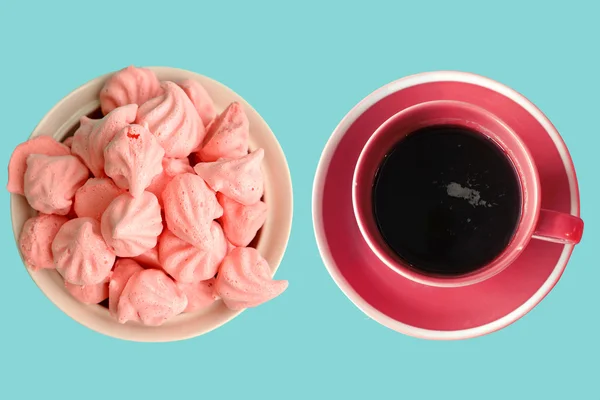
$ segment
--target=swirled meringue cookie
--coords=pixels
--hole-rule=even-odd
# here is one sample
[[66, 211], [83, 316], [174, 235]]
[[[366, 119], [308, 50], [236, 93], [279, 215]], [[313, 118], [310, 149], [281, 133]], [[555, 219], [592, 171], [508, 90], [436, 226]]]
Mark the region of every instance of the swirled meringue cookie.
[[77, 218], [67, 222], [61, 227], [52, 244], [53, 257], [56, 268], [67, 282], [77, 285], [90, 285], [102, 283], [109, 275], [115, 261], [115, 255], [105, 242], [100, 231], [100, 223], [92, 218]]
[[185, 158], [202, 143], [205, 135], [204, 125], [193, 104], [182, 89], [175, 83], [167, 81], [162, 83], [164, 94], [149, 100], [139, 107], [136, 124], [145, 125], [154, 134], [165, 151], [166, 158]]
[[191, 283], [206, 280], [214, 277], [220, 264], [224, 258], [228, 250], [228, 244], [226, 240], [221, 227], [215, 220], [211, 225], [210, 232], [212, 236], [212, 245], [205, 249], [200, 249], [179, 238], [168, 230], [163, 232], [159, 241], [159, 262], [163, 269], [178, 282]]
[[145, 68], [138, 68], [134, 66], [128, 66], [112, 75], [106, 82], [100, 92], [100, 103], [103, 114], [106, 115], [114, 109], [125, 105], [132, 104], [141, 105], [150, 99], [160, 95], [162, 91], [160, 85], [160, 83], [153, 71]]
[[162, 160], [165, 153], [154, 135], [144, 127], [139, 125], [128, 125], [115, 135], [104, 151], [105, 167], [105, 173], [112, 178], [117, 186], [123, 189], [128, 189], [132, 197], [139, 197], [150, 184], [155, 177], [163, 171]]
[[38, 136], [18, 145], [13, 152], [9, 161], [8, 168], [8, 178], [7, 189], [10, 193], [24, 195], [24, 178], [27, 167], [27, 159], [30, 154], [40, 154], [50, 156], [64, 156], [72, 154], [68, 147], [58, 142], [50, 136], [42, 135], [44, 136]]
[[181, 174], [188, 173], [194, 174], [193, 168], [191, 166], [188, 158], [164, 158], [162, 162], [163, 168], [164, 173], [170, 177], [174, 177]]
[[168, 183], [176, 176], [185, 173], [195, 173], [191, 166], [188, 158], [168, 158], [164, 157], [162, 163], [163, 171], [153, 179], [150, 185], [146, 190], [156, 195], [162, 208], [163, 204], [162, 197], [163, 192]]
[[123, 190], [117, 187], [111, 179], [105, 178], [89, 178], [86, 183], [77, 190], [74, 197], [74, 211], [77, 217], [90, 217], [100, 221], [102, 215], [110, 203], [118, 196], [123, 193]]
[[199, 82], [189, 79], [178, 82], [178, 86], [181, 87], [193, 104], [201, 119], [205, 127], [209, 125], [214, 120], [216, 113], [214, 102], [204, 87]]
[[19, 237], [19, 246], [25, 265], [33, 271], [41, 269], [50, 269], [55, 267], [52, 252], [52, 242], [60, 229], [69, 219], [63, 216], [40, 214], [40, 215], [30, 218], [25, 222]]
[[129, 279], [119, 299], [118, 306], [118, 322], [123, 323], [130, 321], [138, 321], [149, 326], [160, 326], [170, 318], [183, 312], [187, 306], [187, 298], [184, 292], [176, 285], [174, 281], [161, 270], [153, 269], [147, 269], [137, 272]]
[[156, 246], [158, 237], [162, 231], [163, 227], [160, 207], [156, 196], [149, 192], [144, 192], [141, 196], [133, 198], [129, 193], [125, 193], [115, 198], [106, 209], [101, 218], [101, 232], [108, 246], [120, 257], [136, 257]]
[[226, 238], [234, 245], [240, 247], [245, 247], [249, 245], [254, 238], [260, 228], [264, 225], [267, 215], [267, 205], [263, 201], [259, 201], [249, 206], [246, 206], [227, 197], [221, 193], [217, 193], [217, 199], [223, 210], [223, 215], [220, 219]]
[[272, 279], [270, 269], [266, 261], [255, 248], [237, 248], [232, 250], [225, 258], [220, 266], [215, 285], [215, 291], [221, 298], [227, 307], [234, 311], [257, 306], [278, 296], [288, 287], [288, 281], [276, 281]]
[[215, 194], [199, 176], [189, 173], [175, 176], [162, 192], [165, 217], [168, 228], [174, 235], [200, 249], [205, 249], [211, 246], [212, 242], [211, 226], [213, 221], [221, 216], [223, 211], [216, 198]]
[[240, 159], [224, 160], [213, 162], [198, 163], [194, 168], [195, 172], [208, 183], [208, 184], [214, 191], [222, 193], [228, 197], [244, 205], [251, 205], [259, 201], [263, 194], [264, 188], [264, 181], [261, 166], [261, 162], [264, 157], [264, 149], [258, 149]]
[[249, 130], [249, 121], [242, 107], [239, 103], [235, 102], [229, 105], [214, 121], [208, 129], [204, 142], [204, 146], [196, 152], [198, 159], [204, 162], [211, 162], [216, 161], [221, 158], [230, 159], [240, 158], [248, 154]]
[[105, 164], [104, 153], [105, 148], [118, 132], [128, 125], [134, 122], [137, 114], [138, 106], [134, 104], [131, 104], [115, 109], [101, 119], [94, 120], [85, 116], [80, 118], [80, 126], [74, 134], [71, 148], [71, 152], [81, 158], [95, 177], [105, 177], [104, 168]]
[[218, 298], [214, 291], [215, 278], [210, 279], [193, 283], [188, 283], [176, 282], [177, 286], [185, 293], [188, 301], [187, 307], [185, 308], [184, 312], [193, 312], [207, 307], [214, 303]]
[[76, 191], [85, 183], [89, 176], [89, 171], [77, 157], [69, 155], [63, 156], [49, 156], [37, 154], [32, 154], [27, 159], [27, 168], [24, 179], [24, 190], [26, 199], [32, 208], [46, 214], [67, 215], [71, 209], [72, 201]]
[[112, 316], [116, 317], [117, 315], [119, 299], [129, 279], [136, 273], [143, 270], [143, 269], [135, 260], [125, 258], [117, 260], [109, 280], [109, 311]]
[[103, 301], [109, 297], [109, 293], [108, 282], [108, 276], [105, 281], [98, 284], [88, 285], [75, 285], [65, 281], [65, 286], [68, 292], [76, 299], [81, 302], [85, 304], [97, 304]]
[[79, 121], [80, 123], [73, 136], [70, 149], [71, 154], [78, 156], [91, 171], [94, 176], [102, 177], [104, 173], [96, 175], [97, 171], [91, 170], [90, 165], [92, 166], [90, 145], [89, 141], [91, 132], [94, 128], [97, 121], [86, 116], [82, 116]]

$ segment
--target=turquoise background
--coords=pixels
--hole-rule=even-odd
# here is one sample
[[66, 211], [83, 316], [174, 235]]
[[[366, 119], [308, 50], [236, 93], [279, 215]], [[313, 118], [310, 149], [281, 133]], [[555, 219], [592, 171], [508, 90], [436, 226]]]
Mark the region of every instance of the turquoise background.
[[[598, 124], [600, 81], [598, 6], [589, 1], [533, 2], [436, 1], [339, 3], [319, 1], [240, 1], [186, 2], [171, 0], [152, 6], [149, 1], [44, 2], [0, 0], [0, 156], [5, 166], [15, 145], [24, 141], [44, 114], [67, 93], [94, 77], [130, 64], [174, 66], [202, 73], [223, 82], [248, 100], [272, 127], [286, 153], [292, 174], [295, 194], [294, 223], [288, 250], [277, 276], [291, 281], [289, 290], [277, 300], [250, 311], [210, 334], [183, 342], [160, 344], [139, 344], [104, 337], [72, 321], [45, 298], [23, 268], [11, 234], [8, 193], [0, 197], [3, 266], [0, 290], [0, 399], [45, 398], [55, 394], [64, 399], [158, 398], [173, 399], [345, 399], [390, 398], [413, 399], [599, 399], [598, 375], [600, 354], [598, 313], [600, 269], [595, 256], [600, 237], [598, 169]], [[453, 68], [486, 75], [521, 91], [547, 114], [567, 142], [578, 172], [586, 231], [560, 283], [536, 309], [512, 326], [485, 337], [460, 342], [430, 342], [407, 337], [376, 324], [353, 306], [330, 279], [318, 254], [311, 223], [311, 193], [314, 174], [322, 148], [339, 120], [362, 98], [385, 83], [415, 72]]]

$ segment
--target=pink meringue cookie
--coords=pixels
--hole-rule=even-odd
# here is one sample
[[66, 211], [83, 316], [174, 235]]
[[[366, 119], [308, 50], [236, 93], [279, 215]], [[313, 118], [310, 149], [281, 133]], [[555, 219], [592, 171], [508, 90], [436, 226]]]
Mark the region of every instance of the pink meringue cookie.
[[62, 143], [70, 149], [72, 145], [74, 139], [73, 136], [69, 136], [71, 137], [66, 138]]
[[[159, 259], [158, 252], [159, 243], [155, 247], [138, 256], [131, 258], [134, 260], [145, 268], [162, 269]], [[158, 240], [160, 244], [160, 235]], [[163, 232], [165, 231], [163, 228]]]
[[101, 232], [108, 246], [120, 257], [134, 257], [142, 254], [156, 246], [158, 237], [162, 231], [163, 227], [160, 207], [156, 196], [149, 192], [143, 192], [141, 196], [133, 198], [129, 193], [121, 194], [112, 201], [103, 214], [101, 220]]
[[106, 82], [100, 92], [100, 103], [103, 114], [106, 115], [115, 108], [129, 104], [135, 104], [140, 105], [153, 98], [161, 94], [160, 82], [152, 70], [144, 68], [137, 68], [134, 66], [128, 66], [112, 75]]
[[163, 94], [147, 101], [139, 107], [136, 123], [147, 126], [150, 131], [154, 134], [165, 151], [166, 158], [185, 158], [202, 143], [205, 135], [205, 129], [201, 119], [190, 100], [182, 89], [174, 83], [166, 81], [161, 86], [164, 90]]
[[190, 164], [189, 160], [186, 158], [163, 158], [162, 163], [163, 171], [153, 179], [151, 184], [146, 190], [156, 195], [162, 208], [163, 205], [162, 200], [162, 193], [169, 182], [176, 176], [185, 173], [194, 173], [194, 171]]
[[280, 295], [288, 286], [288, 282], [283, 280], [279, 281], [272, 280], [271, 271], [266, 261], [255, 248], [234, 248], [225, 258], [220, 266], [215, 285], [215, 291], [222, 299], [227, 307], [234, 311], [257, 306]]
[[210, 279], [193, 283], [188, 283], [176, 282], [177, 286], [184, 292], [187, 298], [188, 302], [187, 306], [184, 311], [187, 313], [196, 311], [207, 307], [214, 303], [218, 298], [214, 291], [215, 278]]
[[110, 277], [109, 286], [109, 311], [112, 316], [116, 317], [117, 315], [119, 299], [129, 279], [136, 273], [143, 270], [143, 269], [138, 263], [131, 259], [124, 258], [116, 261], [114, 269]]
[[210, 126], [208, 130], [204, 141], [204, 145], [197, 153], [199, 159], [204, 162], [211, 162], [216, 161], [221, 158], [231, 159], [240, 158], [248, 154], [249, 130], [249, 121], [242, 107], [239, 103], [235, 102], [229, 105], [217, 118]]
[[264, 156], [263, 148], [257, 150], [239, 159], [227, 160], [221, 160], [214, 162], [198, 163], [194, 168], [195, 172], [206, 181], [213, 190], [222, 193], [228, 197], [244, 205], [252, 205], [259, 201], [263, 194], [264, 188], [264, 182], [261, 167], [261, 162]]
[[158, 142], [155, 136], [144, 127], [139, 125], [128, 125], [119, 132], [107, 146], [104, 151], [105, 165], [105, 173], [114, 180], [117, 186], [123, 189], [128, 189], [133, 197], [139, 197], [150, 184], [155, 177], [163, 171], [162, 160], [164, 156], [164, 150]]
[[164, 172], [170, 177], [174, 177], [181, 174], [185, 173], [189, 173], [193, 174], [194, 173], [193, 169], [190, 164], [189, 159], [185, 158], [164, 158], [162, 163]]
[[[96, 124], [99, 120], [92, 119], [86, 116], [82, 116], [80, 119], [80, 124], [74, 134], [70, 148], [71, 154], [78, 156], [89, 169], [92, 164], [91, 157], [90, 142], [89, 144], [90, 135]], [[102, 172], [91, 170], [92, 174], [99, 177], [105, 176], [102, 169]]]
[[214, 277], [220, 264], [226, 255], [228, 248], [228, 244], [226, 240], [221, 227], [215, 220], [211, 225], [210, 232], [212, 236], [212, 245], [205, 249], [200, 249], [179, 238], [168, 230], [163, 232], [159, 241], [159, 262], [163, 269], [177, 281], [187, 283], [202, 281]]
[[69, 155], [63, 156], [49, 156], [37, 154], [32, 154], [27, 159], [27, 168], [24, 179], [24, 190], [26, 199], [32, 208], [46, 214], [67, 215], [71, 209], [72, 201], [76, 191], [85, 183], [89, 176], [89, 171], [77, 157]]
[[85, 304], [97, 304], [103, 301], [109, 297], [108, 278], [105, 281], [98, 284], [88, 285], [75, 285], [65, 281], [65, 286], [67, 290], [74, 298], [81, 302]]
[[206, 90], [198, 81], [187, 79], [178, 83], [178, 86], [181, 87], [193, 104], [201, 119], [204, 125], [207, 126], [212, 122], [216, 115], [214, 103], [212, 99]]
[[39, 214], [38, 216], [30, 218], [24, 223], [19, 239], [19, 246], [25, 265], [33, 271], [41, 269], [50, 269], [55, 267], [52, 252], [52, 243], [60, 228], [68, 221], [68, 217], [53, 215]]
[[226, 238], [234, 245], [240, 247], [245, 247], [249, 245], [254, 238], [260, 228], [264, 225], [267, 215], [267, 206], [262, 200], [249, 206], [246, 206], [230, 199], [221, 193], [217, 193], [217, 199], [223, 210], [223, 215], [220, 219]]
[[71, 149], [72, 153], [80, 157], [88, 167], [95, 177], [105, 177], [104, 169], [105, 165], [104, 150], [114, 136], [126, 126], [134, 122], [139, 107], [134, 104], [119, 107], [113, 110], [101, 119], [95, 120], [89, 118], [85, 116], [80, 119], [80, 126], [75, 133]]
[[163, 198], [165, 218], [168, 229], [177, 237], [201, 249], [205, 249], [211, 246], [212, 242], [211, 225], [213, 220], [219, 218], [223, 211], [216, 198], [215, 194], [199, 176], [190, 173], [186, 173], [174, 177], [164, 190], [162, 194]]
[[115, 255], [105, 242], [100, 231], [100, 224], [95, 218], [75, 218], [62, 225], [52, 244], [53, 257], [56, 268], [67, 282], [77, 285], [90, 285], [102, 283], [109, 275], [115, 261]]
[[129, 279], [119, 299], [118, 306], [118, 322], [123, 323], [130, 321], [138, 321], [149, 326], [157, 326], [161, 325], [169, 319], [183, 312], [187, 306], [187, 299], [185, 294], [162, 270], [152, 269], [147, 269], [137, 272]]
[[111, 179], [105, 178], [89, 178], [86, 183], [77, 190], [74, 197], [74, 210], [77, 217], [90, 217], [100, 221], [102, 215], [111, 202], [124, 191], [117, 187]]
[[27, 167], [27, 159], [30, 154], [40, 154], [50, 156], [64, 156], [72, 154], [68, 147], [58, 142], [50, 136], [42, 135], [44, 136], [38, 136], [18, 145], [13, 152], [9, 161], [8, 168], [8, 178], [7, 189], [10, 193], [24, 195], [24, 177]]

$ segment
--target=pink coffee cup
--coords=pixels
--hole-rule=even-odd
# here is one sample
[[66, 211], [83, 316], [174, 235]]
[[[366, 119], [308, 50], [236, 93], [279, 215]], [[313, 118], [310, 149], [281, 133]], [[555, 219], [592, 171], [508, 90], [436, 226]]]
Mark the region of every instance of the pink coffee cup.
[[[490, 278], [506, 268], [517, 259], [532, 238], [546, 241], [569, 244], [577, 244], [581, 239], [583, 231], [583, 221], [575, 216], [541, 208], [541, 190], [538, 172], [532, 155], [517, 134], [497, 117], [479, 106], [459, 101], [440, 100], [421, 103], [406, 109], [392, 116], [375, 131], [362, 150], [354, 170], [352, 194], [353, 211], [361, 233], [373, 253], [388, 267], [407, 278], [422, 284], [441, 287], [456, 287], [474, 284]], [[475, 271], [466, 274], [453, 276], [439, 276], [418, 271], [395, 254], [385, 242], [379, 231], [374, 217], [372, 203], [372, 191], [377, 171], [383, 159], [398, 142], [414, 131], [431, 125], [447, 125], [462, 126], [485, 136], [493, 141], [502, 149], [513, 164], [518, 176], [521, 192], [521, 210], [519, 222], [511, 240], [501, 253], [489, 263]], [[400, 229], [411, 229], [410, 225]]]

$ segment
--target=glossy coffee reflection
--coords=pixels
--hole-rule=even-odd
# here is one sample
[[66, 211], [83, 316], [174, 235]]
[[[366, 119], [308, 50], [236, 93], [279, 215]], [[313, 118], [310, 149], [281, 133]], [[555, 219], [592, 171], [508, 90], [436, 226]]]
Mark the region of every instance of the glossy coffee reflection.
[[510, 242], [519, 224], [522, 197], [518, 175], [511, 161], [495, 143], [484, 135], [461, 126], [443, 125], [434, 125], [414, 131], [396, 143], [381, 163], [374, 180], [372, 196], [373, 213], [378, 228], [385, 242], [392, 251], [414, 269], [427, 274], [454, 276], [473, 272], [485, 266], [503, 252]]

